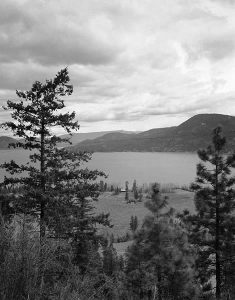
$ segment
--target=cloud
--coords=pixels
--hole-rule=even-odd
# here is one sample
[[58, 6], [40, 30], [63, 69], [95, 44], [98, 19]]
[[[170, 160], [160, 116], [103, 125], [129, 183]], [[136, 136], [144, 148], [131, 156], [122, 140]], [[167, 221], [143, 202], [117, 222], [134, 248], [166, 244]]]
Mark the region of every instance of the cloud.
[[1, 32], [1, 43], [0, 62], [31, 62], [46, 65], [94, 64], [105, 64], [113, 60], [119, 51], [115, 44], [110, 42], [107, 36], [99, 34], [99, 26], [102, 27], [105, 22], [105, 18], [100, 17], [96, 21], [91, 19], [86, 20], [84, 17], [74, 16], [72, 13], [72, 9], [63, 15], [63, 6], [57, 6], [61, 9], [56, 8], [56, 1], [50, 1], [47, 3], [43, 1], [39, 1], [31, 2], [30, 0], [20, 5], [17, 1], [7, 0], [2, 0], [0, 6], [0, 10], [3, 17], [0, 22]]
[[224, 5], [225, 4], [229, 4], [234, 5], [235, 4], [234, 0], [211, 0], [212, 2], [216, 2], [220, 3]]
[[202, 41], [200, 50], [202, 55], [204, 55], [210, 59], [215, 60], [215, 61], [229, 57], [234, 54], [235, 50], [235, 42], [234, 37], [235, 31], [234, 33], [228, 36], [223, 36], [216, 38], [209, 39]]
[[[29, 89], [35, 80], [43, 81], [54, 76], [62, 68], [68, 65], [71, 81], [74, 86], [74, 93], [65, 102], [69, 110], [75, 110], [78, 114], [77, 118], [81, 125], [92, 130], [105, 129], [105, 126], [118, 129], [121, 125], [138, 130], [154, 127], [175, 125], [171, 122], [181, 121], [191, 115], [201, 112], [226, 112], [230, 106], [230, 113], [235, 115], [235, 108], [233, 104], [235, 68], [235, 45], [234, 41], [235, 25], [234, 15], [235, 9], [228, 1], [199, 0], [194, 2], [187, 0], [149, 0], [145, 1], [107, 0], [39, 0], [35, 1], [23, 0], [1, 0], [0, 5], [0, 36], [1, 40], [0, 59], [0, 100], [3, 104], [7, 98], [15, 99], [14, 89]], [[8, 116], [5, 111], [1, 116], [4, 120]], [[227, 104], [221, 106], [222, 99]]]
[[234, 41], [235, 30], [229, 33], [227, 32], [211, 34], [210, 36], [205, 36], [200, 39], [193, 44], [187, 44], [187, 42], [184, 46], [188, 54], [191, 61], [198, 60], [203, 58], [207, 58], [208, 60], [216, 62], [225, 59], [230, 59], [235, 56], [235, 39]]

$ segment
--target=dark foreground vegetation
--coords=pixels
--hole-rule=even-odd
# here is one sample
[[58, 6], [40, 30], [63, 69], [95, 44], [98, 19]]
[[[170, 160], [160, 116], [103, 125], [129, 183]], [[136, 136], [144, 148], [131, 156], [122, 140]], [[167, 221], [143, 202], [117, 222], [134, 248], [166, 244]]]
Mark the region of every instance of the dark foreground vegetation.
[[[20, 165], [12, 161], [1, 166], [10, 174], [1, 184], [0, 205], [0, 300], [46, 299], [75, 300], [107, 299], [136, 300], [140, 299], [171, 300], [202, 299], [209, 300], [235, 299], [235, 218], [234, 214], [235, 202], [234, 177], [231, 176], [231, 170], [235, 165], [235, 154], [224, 156], [226, 141], [219, 126], [213, 131], [212, 144], [206, 149], [198, 152], [201, 162], [197, 168], [197, 178], [191, 189], [195, 191], [195, 201], [196, 213], [192, 215], [188, 211], [178, 214], [168, 206], [167, 199], [162, 197], [158, 184], [152, 184], [150, 196], [145, 204], [150, 213], [140, 225], [136, 217], [130, 215], [131, 243], [124, 256], [118, 256], [113, 245], [114, 239], [103, 236], [97, 228], [101, 226], [111, 226], [108, 214], [95, 214], [93, 204], [106, 187], [97, 183], [101, 178], [105, 178], [105, 174], [97, 170], [90, 171], [83, 165], [92, 157], [88, 152], [74, 152], [56, 146], [60, 143], [68, 142], [67, 138], [60, 138], [53, 135], [52, 127], [63, 127], [68, 134], [79, 129], [74, 113], [64, 113], [63, 97], [72, 94], [72, 87], [69, 83], [68, 70], [64, 69], [59, 72], [55, 78], [44, 83], [35, 82], [30, 90], [26, 92], [17, 91], [19, 102], [7, 101], [6, 109], [11, 110], [12, 121], [2, 124], [5, 128], [10, 129], [20, 141], [12, 146], [32, 150], [28, 164]], [[142, 201], [141, 194], [135, 183], [132, 189], [135, 201]], [[128, 184], [126, 181], [125, 200], [130, 201]], [[121, 192], [113, 188], [114, 193]]]

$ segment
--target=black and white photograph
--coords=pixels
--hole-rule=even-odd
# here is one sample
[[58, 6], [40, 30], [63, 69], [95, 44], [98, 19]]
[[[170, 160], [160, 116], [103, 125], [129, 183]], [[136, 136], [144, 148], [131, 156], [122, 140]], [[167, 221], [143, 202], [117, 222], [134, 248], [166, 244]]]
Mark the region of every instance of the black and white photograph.
[[235, 300], [235, 0], [0, 0], [0, 300]]

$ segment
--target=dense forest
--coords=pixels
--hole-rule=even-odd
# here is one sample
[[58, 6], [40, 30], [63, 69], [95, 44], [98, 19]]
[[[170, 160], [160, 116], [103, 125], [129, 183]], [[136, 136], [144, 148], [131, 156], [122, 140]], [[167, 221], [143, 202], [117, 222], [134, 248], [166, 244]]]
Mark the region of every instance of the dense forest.
[[[126, 236], [131, 242], [124, 255], [118, 255], [114, 247], [115, 237], [102, 235], [99, 230], [100, 226], [112, 228], [112, 223], [108, 214], [95, 214], [94, 203], [108, 187], [104, 182], [106, 175], [102, 170], [89, 170], [85, 164], [92, 158], [91, 153], [80, 151], [73, 152], [66, 147], [62, 148], [57, 146], [69, 142], [67, 135], [59, 138], [53, 134], [53, 128], [63, 128], [68, 136], [80, 128], [74, 112], [65, 112], [64, 97], [71, 95], [73, 90], [67, 69], [62, 69], [54, 78], [43, 83], [36, 81], [28, 91], [17, 91], [18, 101], [8, 101], [4, 108], [10, 111], [12, 120], [1, 125], [12, 132], [18, 140], [12, 147], [30, 150], [29, 163], [20, 165], [14, 161], [6, 162], [1, 166], [9, 174], [0, 185], [0, 300], [57, 300], [81, 300], [104, 299], [136, 300], [140, 299], [157, 300], [185, 300], [189, 299], [220, 300], [235, 299], [235, 191], [234, 187], [235, 181], [232, 170], [235, 166], [235, 153], [225, 154], [226, 140], [220, 127], [216, 127], [211, 134], [211, 145], [197, 152], [201, 161], [197, 167], [196, 179], [189, 189], [195, 192], [195, 215], [186, 210], [179, 214], [168, 205], [167, 199], [161, 193], [158, 183], [152, 184], [145, 205], [149, 212], [141, 225], [133, 215], [130, 221], [131, 236]], [[141, 201], [143, 196], [135, 181], [131, 190], [135, 199]], [[129, 187], [126, 181], [125, 199], [129, 202]], [[111, 193], [120, 192], [111, 186]]]

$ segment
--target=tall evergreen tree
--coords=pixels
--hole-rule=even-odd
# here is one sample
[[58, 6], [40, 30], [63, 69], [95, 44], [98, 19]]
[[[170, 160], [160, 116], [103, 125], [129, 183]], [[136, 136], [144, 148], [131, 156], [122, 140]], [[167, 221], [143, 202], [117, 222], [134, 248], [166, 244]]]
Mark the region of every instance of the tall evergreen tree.
[[174, 222], [172, 215], [172, 210], [167, 209], [167, 200], [160, 196], [158, 184], [152, 185], [152, 195], [150, 200], [145, 203], [151, 214], [144, 221], [142, 228], [136, 233], [134, 241], [128, 250], [127, 255], [127, 264], [126, 268], [127, 280], [127, 287], [130, 293], [137, 294], [138, 299], [197, 299], [197, 288], [194, 282], [194, 252], [187, 240], [187, 233], [181, 225]]
[[31, 162], [23, 165], [18, 164], [14, 161], [2, 165], [11, 174], [19, 174], [22, 176], [5, 178], [5, 186], [17, 185], [22, 187], [21, 192], [17, 194], [13, 202], [15, 211], [33, 215], [39, 217], [40, 225], [40, 236], [42, 240], [45, 236], [47, 228], [51, 229], [56, 236], [66, 235], [73, 225], [72, 232], [89, 231], [88, 226], [92, 226], [94, 232], [95, 222], [106, 222], [105, 218], [92, 216], [92, 200], [97, 200], [98, 194], [98, 185], [94, 182], [98, 177], [106, 175], [96, 170], [91, 171], [81, 165], [91, 159], [91, 154], [82, 152], [74, 153], [64, 148], [59, 148], [58, 143], [65, 142], [69, 142], [69, 138], [63, 138], [53, 135], [52, 130], [53, 127], [61, 127], [70, 135], [72, 130], [78, 130], [79, 126], [75, 118], [75, 113], [64, 112], [65, 105], [63, 98], [72, 94], [73, 88], [69, 83], [70, 81], [67, 69], [63, 69], [52, 80], [48, 80], [43, 84], [37, 81], [33, 85], [31, 90], [25, 92], [17, 91], [17, 94], [20, 99], [18, 102], [8, 101], [6, 108], [10, 110], [13, 121], [2, 124], [2, 126], [13, 131], [14, 135], [22, 140], [12, 146], [16, 147], [20, 147], [27, 150], [31, 150], [29, 157]]
[[234, 187], [235, 181], [235, 177], [231, 175], [231, 168], [235, 168], [235, 154], [225, 155], [224, 151], [226, 143], [226, 139], [222, 135], [222, 129], [218, 127], [213, 130], [212, 144], [207, 149], [198, 151], [198, 155], [202, 162], [197, 165], [197, 177], [195, 182], [191, 188], [196, 192], [195, 197], [195, 202], [197, 213], [195, 217], [190, 217], [193, 225], [194, 233], [194, 242], [200, 245], [200, 253], [201, 265], [207, 266], [208, 276], [216, 275], [216, 299], [220, 300], [223, 295], [229, 292], [230, 287], [226, 284], [230, 281], [228, 277], [234, 276], [235, 271], [230, 268], [234, 265], [235, 253], [235, 217], [234, 213], [235, 205], [235, 192]]
[[18, 208], [25, 212], [39, 211], [40, 215], [40, 237], [43, 238], [46, 232], [46, 212], [48, 200], [48, 182], [50, 181], [48, 169], [51, 169], [58, 148], [56, 146], [58, 142], [67, 142], [68, 140], [53, 135], [51, 129], [54, 127], [62, 127], [67, 133], [71, 133], [71, 130], [78, 130], [79, 126], [75, 118], [75, 113], [58, 113], [65, 107], [64, 100], [60, 98], [72, 94], [73, 88], [69, 83], [70, 80], [67, 69], [63, 69], [51, 80], [47, 80], [44, 84], [38, 81], [34, 83], [29, 91], [16, 91], [19, 101], [12, 101], [8, 100], [5, 108], [11, 111], [12, 120], [1, 125], [7, 129], [9, 129], [21, 140], [12, 146], [34, 151], [30, 156], [31, 165], [28, 164], [20, 165], [13, 161], [4, 164], [3, 167], [11, 174], [24, 174], [25, 171], [28, 176], [23, 176], [19, 178], [5, 178], [5, 184], [22, 184], [28, 187], [26, 197], [24, 203], [18, 201]]
[[80, 152], [74, 153], [65, 148], [58, 147], [58, 143], [69, 142], [69, 138], [63, 138], [53, 135], [52, 127], [61, 127], [70, 135], [72, 130], [78, 130], [79, 126], [75, 118], [75, 113], [66, 113], [62, 110], [65, 108], [63, 97], [71, 94], [73, 89], [69, 82], [68, 69], [62, 69], [53, 80], [48, 80], [43, 84], [37, 81], [33, 85], [30, 91], [22, 92], [16, 91], [20, 101], [16, 102], [8, 101], [6, 109], [11, 109], [13, 121], [2, 124], [2, 126], [13, 131], [14, 135], [22, 139], [12, 147], [20, 147], [27, 150], [32, 150], [29, 156], [30, 162], [21, 165], [13, 161], [2, 165], [11, 175], [21, 175], [17, 177], [5, 177], [4, 186], [17, 186], [21, 188], [12, 200], [13, 208], [16, 213], [22, 213], [32, 215], [39, 219], [41, 241], [46, 237], [46, 233], [58, 239], [65, 238], [71, 241], [74, 251], [74, 262], [84, 271], [89, 260], [89, 249], [97, 249], [97, 231], [96, 224], [109, 225], [108, 214], [94, 215], [92, 202], [97, 201], [99, 193], [99, 186], [96, 179], [106, 175], [102, 172], [88, 169], [82, 165], [91, 159], [91, 153]]
[[[57, 186], [59, 193], [58, 199], [51, 203], [52, 220], [55, 220], [54, 224], [49, 222], [51, 230], [53, 228], [56, 235], [60, 236], [71, 239], [74, 252], [74, 263], [79, 266], [83, 274], [86, 270], [89, 261], [90, 257], [89, 253], [92, 248], [94, 253], [98, 251], [99, 243], [102, 238], [97, 233], [97, 224], [100, 224], [104, 226], [110, 226], [109, 214], [95, 214], [93, 202], [98, 201], [99, 191], [99, 185], [96, 180], [99, 176], [104, 176], [104, 173], [96, 170], [89, 170], [73, 165], [73, 168], [69, 167], [66, 180], [62, 182], [63, 187]], [[55, 219], [54, 215], [55, 207], [57, 212], [57, 218]]]

